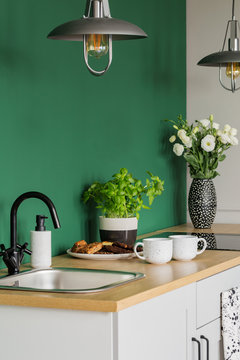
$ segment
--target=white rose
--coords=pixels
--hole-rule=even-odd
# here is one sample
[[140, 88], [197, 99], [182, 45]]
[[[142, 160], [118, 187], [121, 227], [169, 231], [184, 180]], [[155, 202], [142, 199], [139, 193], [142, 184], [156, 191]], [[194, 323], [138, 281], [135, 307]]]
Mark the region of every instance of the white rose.
[[239, 141], [238, 140], [235, 136], [231, 136], [230, 134], [229, 139], [231, 141], [229, 141], [231, 145], [236, 146], [234, 145], [238, 145]]
[[206, 135], [201, 141], [201, 146], [206, 152], [210, 152], [214, 150], [215, 146], [215, 137], [212, 135]]
[[219, 129], [220, 125], [217, 123], [213, 122], [213, 123], [212, 127], [217, 130]]
[[186, 135], [186, 131], [183, 129], [182, 129], [178, 131], [178, 136], [181, 140], [184, 145], [189, 148], [193, 147], [192, 146], [192, 139], [188, 136]]
[[224, 132], [226, 132], [226, 133], [230, 131], [231, 130], [231, 126], [227, 124], [224, 126]]
[[185, 138], [187, 135], [186, 136], [186, 131], [184, 129], [180, 129], [182, 130], [179, 130], [177, 134], [178, 136], [181, 140]]
[[229, 132], [229, 135], [232, 136], [236, 136], [237, 134], [237, 129], [235, 128], [231, 128]]
[[190, 139], [190, 137], [184, 134], [182, 134], [180, 138], [185, 146], [187, 143], [189, 143]]
[[184, 146], [182, 144], [176, 143], [175, 143], [173, 147], [173, 151], [177, 156], [181, 156], [184, 151]]
[[209, 119], [203, 119], [199, 121], [201, 122], [199, 123], [201, 123], [203, 127], [207, 128], [208, 127], [210, 123]]
[[220, 140], [222, 144], [226, 144], [230, 142], [229, 136], [227, 134], [223, 133], [221, 134], [220, 135]]
[[176, 140], [176, 136], [174, 135], [173, 135], [169, 138], [169, 142], [172, 143]]
[[191, 148], [192, 146], [192, 139], [190, 137], [186, 137], [186, 139], [184, 139], [183, 143], [187, 148]]

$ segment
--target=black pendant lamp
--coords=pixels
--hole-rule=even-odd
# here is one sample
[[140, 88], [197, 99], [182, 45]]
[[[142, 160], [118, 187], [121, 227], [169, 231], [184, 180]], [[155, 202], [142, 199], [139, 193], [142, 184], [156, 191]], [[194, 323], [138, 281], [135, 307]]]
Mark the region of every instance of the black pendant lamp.
[[[47, 37], [50, 39], [58, 40], [77, 41], [83, 41], [84, 55], [85, 62], [89, 71], [94, 75], [99, 76], [104, 74], [110, 67], [112, 60], [112, 40], [125, 40], [146, 38], [147, 34], [137, 26], [126, 21], [112, 18], [110, 12], [108, 0], [87, 0], [85, 15], [81, 19], [75, 20], [62, 24], [51, 31]], [[88, 61], [88, 56], [94, 56], [95, 58], [99, 58], [107, 54], [108, 52], [108, 63], [105, 69], [101, 71], [97, 71], [91, 68]]]
[[[235, 19], [235, 0], [233, 0], [232, 7], [232, 20], [229, 20], [227, 26], [223, 43], [222, 50], [218, 52], [210, 54], [199, 61], [198, 65], [202, 66], [206, 66], [219, 67], [219, 79], [220, 83], [224, 89], [234, 92], [240, 89], [240, 86], [237, 86], [237, 80], [240, 74], [240, 57], [239, 44], [238, 31], [240, 30], [239, 21]], [[228, 50], [225, 50], [224, 51], [228, 34], [229, 32], [228, 45]], [[225, 69], [225, 79], [223, 79], [222, 73]]]

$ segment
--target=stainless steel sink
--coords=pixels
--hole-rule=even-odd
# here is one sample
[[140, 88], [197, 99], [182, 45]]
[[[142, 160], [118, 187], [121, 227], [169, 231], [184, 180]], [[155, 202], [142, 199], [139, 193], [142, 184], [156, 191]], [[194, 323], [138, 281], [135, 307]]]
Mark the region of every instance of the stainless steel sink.
[[89, 293], [103, 291], [144, 277], [144, 274], [136, 272], [128, 272], [104, 270], [90, 269], [60, 268], [51, 268], [47, 269], [24, 271], [16, 275], [0, 277], [0, 289], [34, 291], [47, 292], [80, 293]]

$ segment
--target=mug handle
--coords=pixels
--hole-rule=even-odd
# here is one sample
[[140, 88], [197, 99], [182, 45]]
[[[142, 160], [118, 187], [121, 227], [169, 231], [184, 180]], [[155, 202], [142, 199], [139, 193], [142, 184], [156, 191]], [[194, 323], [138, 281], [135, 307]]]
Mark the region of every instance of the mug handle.
[[144, 247], [144, 244], [141, 242], [139, 242], [135, 244], [134, 247], [134, 252], [139, 259], [144, 260], [145, 260], [145, 257], [142, 256], [138, 254], [137, 250], [138, 246], [140, 246]]
[[198, 255], [202, 253], [206, 250], [207, 246], [207, 242], [204, 238], [200, 238], [199, 237], [198, 242], [202, 241], [204, 244], [203, 249], [202, 249], [198, 251], [197, 252], [196, 254]]

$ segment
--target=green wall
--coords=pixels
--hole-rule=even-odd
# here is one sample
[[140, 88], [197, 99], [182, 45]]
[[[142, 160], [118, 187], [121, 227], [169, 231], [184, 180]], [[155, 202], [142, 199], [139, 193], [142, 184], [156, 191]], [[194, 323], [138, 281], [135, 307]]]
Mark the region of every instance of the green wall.
[[[185, 166], [182, 160], [175, 157], [168, 142], [172, 130], [161, 119], [175, 117], [180, 113], [185, 114], [186, 98], [185, 65], [185, 0], [173, 0], [169, 2], [161, 0], [140, 0], [122, 1], [110, 0], [112, 16], [136, 23], [148, 33], [149, 39], [113, 42], [113, 63], [107, 74], [99, 78], [92, 76], [87, 70], [83, 61], [82, 43], [47, 40], [46, 35], [54, 27], [66, 21], [81, 17], [85, 8], [85, 1], [75, 0], [0, 0], [0, 156], [1, 162], [0, 185], [0, 241], [9, 247], [9, 216], [12, 203], [21, 193], [32, 190], [43, 192], [53, 200], [57, 208], [62, 228], [52, 232], [54, 255], [62, 253], [79, 239], [95, 240], [97, 236], [97, 215], [94, 208], [90, 210], [80, 202], [81, 194], [84, 188], [95, 180], [106, 180], [121, 167], [127, 167], [135, 177], [145, 180], [145, 169], [157, 174], [165, 181], [165, 193], [156, 200], [151, 210], [143, 210], [140, 217], [139, 234], [184, 222], [186, 217], [186, 193]], [[31, 199], [21, 204], [18, 215], [19, 242], [29, 241], [29, 231], [35, 227], [35, 215], [39, 213], [49, 215], [48, 210], [39, 200]], [[48, 228], [53, 228], [49, 219]], [[4, 263], [0, 259], [0, 268]]]

